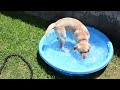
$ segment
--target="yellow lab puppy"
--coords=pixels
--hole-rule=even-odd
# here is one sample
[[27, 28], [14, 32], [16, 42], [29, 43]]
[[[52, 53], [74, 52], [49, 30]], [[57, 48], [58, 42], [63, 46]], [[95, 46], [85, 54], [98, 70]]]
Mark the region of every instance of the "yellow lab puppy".
[[91, 45], [90, 47], [89, 41], [90, 35], [87, 29], [84, 24], [83, 24], [78, 20], [74, 18], [67, 17], [65, 18], [59, 19], [59, 20], [49, 25], [46, 31], [45, 35], [47, 36], [50, 30], [54, 28], [55, 28], [55, 30], [58, 36], [58, 38], [60, 41], [60, 46], [62, 50], [63, 50], [66, 52], [69, 52], [69, 50], [67, 50], [65, 51], [65, 50], [64, 46], [66, 39], [66, 31], [71, 31], [73, 34], [77, 43], [74, 47], [74, 51], [79, 51], [84, 59], [87, 57], [87, 53], [89, 52]]

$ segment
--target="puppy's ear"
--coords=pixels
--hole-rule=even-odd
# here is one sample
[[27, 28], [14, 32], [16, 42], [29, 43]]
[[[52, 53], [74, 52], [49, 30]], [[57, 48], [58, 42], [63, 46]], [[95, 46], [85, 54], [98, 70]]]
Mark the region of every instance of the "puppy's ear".
[[75, 47], [74, 45], [74, 52], [76, 52], [78, 48], [77, 44]]

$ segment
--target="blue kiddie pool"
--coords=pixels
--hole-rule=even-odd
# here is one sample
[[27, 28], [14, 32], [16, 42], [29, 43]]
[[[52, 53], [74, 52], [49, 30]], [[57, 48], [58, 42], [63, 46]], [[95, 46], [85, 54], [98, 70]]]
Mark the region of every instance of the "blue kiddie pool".
[[73, 48], [76, 43], [74, 39], [73, 38], [72, 34], [69, 32], [67, 32], [67, 37], [65, 45], [65, 47], [70, 49], [70, 52], [68, 53], [63, 52], [60, 48], [59, 42], [55, 33], [54, 29], [52, 30], [51, 31], [47, 37], [45, 36], [42, 37], [39, 44], [39, 53], [43, 60], [49, 65], [59, 72], [66, 75], [73, 76], [81, 76], [93, 73], [98, 71], [102, 69], [106, 66], [108, 65], [111, 60], [112, 59], [114, 50], [113, 51], [113, 46], [110, 40], [102, 33], [98, 30], [92, 27], [86, 26], [88, 29], [90, 33], [90, 37], [91, 35], [89, 42], [91, 44], [91, 48], [89, 53], [88, 54], [87, 58], [85, 59], [82, 58], [79, 52], [75, 52], [74, 53]]

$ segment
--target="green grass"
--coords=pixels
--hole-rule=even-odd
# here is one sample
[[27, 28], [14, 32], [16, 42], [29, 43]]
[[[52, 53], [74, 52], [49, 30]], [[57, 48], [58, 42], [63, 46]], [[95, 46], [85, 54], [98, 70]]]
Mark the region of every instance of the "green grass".
[[[0, 11], [0, 65], [3, 62], [5, 57], [10, 54], [19, 54], [23, 56], [31, 65], [33, 70], [33, 79], [82, 79], [84, 78], [89, 79], [93, 78], [100, 79], [120, 79], [120, 72], [119, 74], [120, 68], [120, 59], [119, 55], [115, 54], [112, 60], [108, 66], [104, 69], [100, 71], [85, 77], [71, 77], [63, 75], [57, 72], [45, 63], [40, 57], [38, 53], [38, 45], [40, 40], [44, 34], [44, 32], [47, 26], [48, 26], [48, 22], [42, 21], [39, 19], [35, 17], [28, 15], [25, 14], [19, 11], [19, 12], [6, 11], [2, 11], [1, 13]], [[6, 64], [0, 76], [1, 79], [28, 79], [30, 74], [29, 69], [23, 61], [16, 57], [13, 57], [9, 59], [9, 60]]]

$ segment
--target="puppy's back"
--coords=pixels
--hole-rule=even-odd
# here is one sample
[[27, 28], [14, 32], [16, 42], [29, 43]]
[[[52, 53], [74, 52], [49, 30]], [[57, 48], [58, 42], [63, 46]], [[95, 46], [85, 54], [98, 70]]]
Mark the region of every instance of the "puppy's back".
[[68, 26], [72, 27], [79, 26], [82, 24], [80, 21], [74, 18], [66, 17], [67, 18], [58, 19], [60, 20], [56, 21], [56, 27], [63, 26], [65, 27]]

